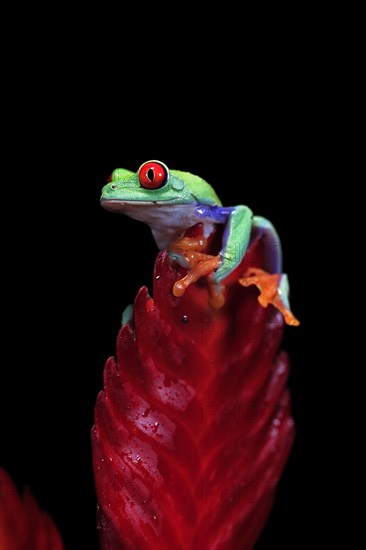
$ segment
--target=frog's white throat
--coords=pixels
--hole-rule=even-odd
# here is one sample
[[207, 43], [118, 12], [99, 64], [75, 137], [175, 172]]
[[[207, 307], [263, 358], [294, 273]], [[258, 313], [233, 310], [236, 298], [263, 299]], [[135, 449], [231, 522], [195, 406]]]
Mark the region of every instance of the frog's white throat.
[[[198, 217], [196, 212], [197, 204], [168, 204], [163, 202], [119, 201], [103, 201], [102, 206], [108, 210], [124, 214], [132, 218], [145, 223], [150, 226], [153, 236], [160, 250], [168, 248], [172, 241], [184, 235], [185, 231], [190, 227], [202, 221]], [[213, 224], [204, 224], [204, 235], [208, 236], [211, 232], [213, 228]]]

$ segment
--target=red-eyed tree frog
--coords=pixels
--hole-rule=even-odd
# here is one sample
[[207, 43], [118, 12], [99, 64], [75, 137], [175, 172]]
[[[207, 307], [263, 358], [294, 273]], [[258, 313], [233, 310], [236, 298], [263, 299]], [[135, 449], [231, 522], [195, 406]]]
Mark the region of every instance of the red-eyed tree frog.
[[[298, 321], [289, 309], [288, 295], [289, 289], [287, 275], [282, 273], [282, 257], [280, 240], [272, 224], [263, 217], [255, 216], [247, 206], [241, 205], [230, 207], [223, 206], [213, 188], [201, 178], [193, 174], [176, 170], [169, 170], [165, 164], [155, 159], [144, 163], [136, 173], [123, 169], [115, 169], [102, 191], [101, 204], [107, 210], [124, 214], [149, 225], [157, 245], [161, 249], [167, 249], [172, 260], [188, 270], [188, 274], [174, 285], [173, 292], [176, 297], [182, 296], [188, 286], [203, 276], [208, 276], [210, 292], [210, 304], [218, 309], [224, 302], [224, 281], [240, 264], [248, 248], [252, 233], [263, 236], [265, 247], [264, 269], [250, 268], [237, 281], [244, 286], [255, 285], [261, 290], [258, 299], [262, 306], [266, 307], [269, 303], [281, 311], [286, 323], [290, 325], [299, 325]], [[221, 251], [216, 257], [204, 253], [206, 242], [218, 224], [224, 224]], [[184, 237], [187, 230], [197, 224], [201, 224], [203, 228], [203, 237], [197, 239]]]

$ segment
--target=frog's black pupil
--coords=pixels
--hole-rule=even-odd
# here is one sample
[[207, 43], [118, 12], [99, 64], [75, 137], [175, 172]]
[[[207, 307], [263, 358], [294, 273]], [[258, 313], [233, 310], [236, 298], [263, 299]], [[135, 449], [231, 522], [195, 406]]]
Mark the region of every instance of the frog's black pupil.
[[154, 170], [151, 168], [150, 168], [147, 173], [147, 175], [151, 182], [152, 181], [154, 180]]

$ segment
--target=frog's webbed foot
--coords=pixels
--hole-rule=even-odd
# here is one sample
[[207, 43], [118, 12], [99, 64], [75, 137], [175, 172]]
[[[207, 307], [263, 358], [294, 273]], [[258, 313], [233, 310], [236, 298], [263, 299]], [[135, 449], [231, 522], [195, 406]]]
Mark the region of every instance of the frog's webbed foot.
[[169, 250], [169, 256], [180, 265], [189, 270], [186, 276], [175, 282], [173, 289], [174, 296], [179, 297], [183, 296], [188, 287], [202, 277], [205, 276], [209, 277], [209, 287], [210, 297], [209, 302], [212, 307], [219, 308], [224, 304], [224, 289], [223, 285], [214, 283], [210, 276], [217, 270], [221, 263], [221, 259], [220, 255], [214, 256], [206, 254], [202, 251], [206, 248], [207, 241], [204, 237], [196, 238], [184, 237], [174, 242]]
[[[173, 292], [174, 296], [179, 297], [183, 296], [188, 287], [202, 277], [211, 275], [220, 264], [221, 260], [219, 256], [202, 255], [202, 256], [197, 262], [189, 271], [186, 276], [176, 282], [173, 287]], [[212, 283], [214, 282], [209, 281], [209, 290], [210, 296], [209, 301], [210, 305], [216, 309], [220, 308], [224, 303], [224, 289], [223, 285]]]
[[241, 278], [238, 281], [242, 286], [247, 287], [252, 285], [256, 285], [260, 292], [258, 299], [259, 302], [264, 308], [271, 304], [281, 312], [287, 325], [297, 326], [300, 324], [289, 308], [287, 296], [288, 288], [287, 276], [284, 274], [271, 274], [259, 268], [248, 268]]

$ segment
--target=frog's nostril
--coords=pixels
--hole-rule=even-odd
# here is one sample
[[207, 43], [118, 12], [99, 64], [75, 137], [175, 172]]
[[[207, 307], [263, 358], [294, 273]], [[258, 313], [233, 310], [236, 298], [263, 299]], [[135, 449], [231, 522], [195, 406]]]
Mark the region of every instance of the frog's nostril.
[[111, 187], [112, 190], [115, 190], [117, 186], [114, 184], [112, 184]]

